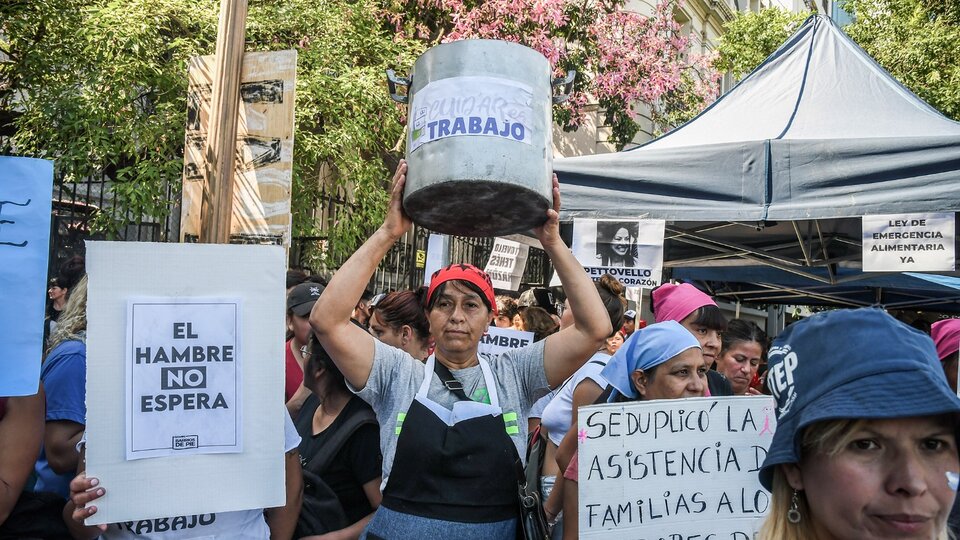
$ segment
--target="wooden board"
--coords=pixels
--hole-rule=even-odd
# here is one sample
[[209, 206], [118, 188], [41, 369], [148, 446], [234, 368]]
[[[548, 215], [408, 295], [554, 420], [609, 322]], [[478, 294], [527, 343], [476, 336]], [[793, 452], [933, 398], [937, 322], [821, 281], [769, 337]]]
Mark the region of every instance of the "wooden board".
[[[241, 101], [238, 116], [235, 188], [230, 243], [290, 245], [291, 229], [291, 200], [295, 86], [297, 54], [295, 50], [245, 53], [243, 63], [240, 89]], [[209, 124], [214, 57], [210, 55], [191, 58], [188, 69], [189, 84], [187, 121], [184, 156], [183, 191], [180, 234], [180, 241], [196, 242], [200, 235], [200, 217], [203, 183], [202, 173], [206, 164], [204, 150]]]

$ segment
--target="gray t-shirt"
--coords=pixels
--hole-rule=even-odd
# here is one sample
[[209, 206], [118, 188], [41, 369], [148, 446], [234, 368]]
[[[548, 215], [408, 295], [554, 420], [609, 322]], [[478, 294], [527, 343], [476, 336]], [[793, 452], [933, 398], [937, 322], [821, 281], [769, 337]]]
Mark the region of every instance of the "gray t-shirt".
[[[381, 490], [385, 487], [393, 464], [398, 436], [402, 422], [398, 424], [398, 414], [407, 412], [423, 380], [425, 365], [402, 350], [376, 341], [373, 366], [366, 386], [359, 391], [347, 383], [347, 387], [372, 406], [380, 425], [381, 450], [383, 458], [383, 479]], [[497, 383], [497, 391], [507, 430], [516, 446], [520, 456], [524, 460], [527, 437], [527, 416], [533, 402], [550, 391], [543, 364], [544, 342], [540, 341], [523, 348], [511, 350], [487, 359]], [[462, 383], [465, 393], [475, 401], [490, 403], [481, 368], [477, 365], [463, 370], [451, 370], [452, 375]], [[459, 399], [431, 373], [432, 379], [428, 393], [428, 398], [449, 409]], [[516, 424], [517, 430], [510, 429]]]

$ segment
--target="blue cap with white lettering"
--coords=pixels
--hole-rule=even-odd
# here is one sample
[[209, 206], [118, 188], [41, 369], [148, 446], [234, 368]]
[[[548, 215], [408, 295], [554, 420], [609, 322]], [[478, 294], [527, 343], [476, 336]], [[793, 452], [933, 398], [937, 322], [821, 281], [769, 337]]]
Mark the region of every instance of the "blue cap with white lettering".
[[793, 324], [777, 337], [768, 354], [767, 386], [776, 400], [777, 429], [760, 472], [760, 481], [768, 489], [772, 489], [773, 473], [777, 465], [800, 462], [803, 429], [817, 422], [840, 419], [890, 419], [960, 412], [960, 400], [948, 385], [931, 337], [898, 321], [879, 308], [825, 311]]

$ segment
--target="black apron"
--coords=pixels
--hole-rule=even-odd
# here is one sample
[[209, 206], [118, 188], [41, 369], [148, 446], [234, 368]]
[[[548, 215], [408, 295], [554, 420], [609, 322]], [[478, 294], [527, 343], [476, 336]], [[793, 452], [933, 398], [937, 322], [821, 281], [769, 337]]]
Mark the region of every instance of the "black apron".
[[491, 404], [461, 400], [450, 410], [429, 399], [427, 393], [434, 374], [435, 358], [431, 355], [426, 362], [424, 381], [403, 420], [391, 472], [383, 493], [382, 505], [392, 511], [434, 519], [466, 523], [487, 523], [504, 521], [518, 516], [516, 460], [516, 447], [507, 432], [499, 403], [495, 381], [489, 365], [483, 358], [479, 359]]

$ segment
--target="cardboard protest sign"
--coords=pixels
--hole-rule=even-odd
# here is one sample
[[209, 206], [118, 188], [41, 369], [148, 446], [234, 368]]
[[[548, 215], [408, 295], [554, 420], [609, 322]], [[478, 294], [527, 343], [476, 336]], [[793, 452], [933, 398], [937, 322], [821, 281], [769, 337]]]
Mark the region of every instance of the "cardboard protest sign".
[[863, 271], [881, 272], [920, 271], [955, 271], [955, 218], [953, 213], [923, 213], [916, 214], [863, 216], [862, 221], [862, 263]]
[[[283, 376], [285, 256], [281, 246], [108, 242], [87, 242], [88, 294], [86, 472], [98, 478], [107, 491], [88, 525], [283, 506], [285, 501]], [[230, 453], [210, 453], [217, 444]]]
[[774, 401], [768, 396], [732, 396], [596, 405], [581, 408], [578, 417], [579, 461], [579, 531], [582, 538], [627, 538], [639, 540], [710, 538], [729, 540], [750, 540], [769, 510], [770, 494], [760, 484], [758, 474], [775, 431]]
[[[245, 53], [241, 70], [240, 95], [241, 103], [238, 113], [234, 200], [230, 234], [232, 243], [290, 245], [294, 118], [297, 50]], [[191, 58], [188, 69], [189, 87], [183, 181], [183, 200], [181, 218], [181, 241], [196, 241], [200, 234], [200, 221], [204, 168], [208, 166], [205, 154], [212, 95], [214, 55]]]
[[500, 328], [492, 325], [481, 338], [478, 348], [478, 353], [494, 356], [499, 354], [507, 350], [519, 348], [533, 343], [534, 337], [534, 333], [507, 328]]
[[39, 386], [39, 377], [43, 351], [43, 334], [53, 181], [53, 163], [47, 160], [0, 156], [0, 266], [0, 278], [3, 300], [0, 304], [0, 363], [0, 396], [19, 396], [36, 394]]
[[484, 270], [490, 277], [494, 288], [513, 290], [518, 290], [522, 278], [529, 252], [529, 246], [513, 241], [497, 237], [494, 242], [490, 256]]
[[511, 79], [486, 76], [462, 76], [433, 80], [414, 94], [410, 112], [412, 117], [407, 146], [412, 154], [423, 145], [443, 138], [461, 136], [478, 136], [504, 138], [532, 145], [533, 90], [530, 86]]
[[597, 280], [604, 274], [610, 274], [626, 286], [631, 287], [652, 288], [658, 286], [662, 280], [663, 244], [665, 225], [664, 220], [604, 220], [574, 219], [572, 248], [574, 255], [593, 279]]
[[126, 369], [127, 421], [127, 459], [208, 453], [242, 452], [242, 405], [240, 401], [242, 353], [240, 349], [242, 299], [238, 298], [143, 298], [128, 300]]

